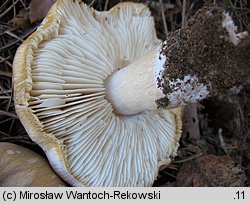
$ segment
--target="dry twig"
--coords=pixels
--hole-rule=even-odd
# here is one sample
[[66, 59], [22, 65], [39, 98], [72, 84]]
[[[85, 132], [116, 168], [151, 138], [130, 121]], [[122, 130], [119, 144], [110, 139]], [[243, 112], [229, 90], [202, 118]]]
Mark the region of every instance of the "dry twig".
[[1, 110], [0, 111], [0, 115], [2, 115], [10, 117], [15, 119], [19, 119], [18, 116], [12, 113]]

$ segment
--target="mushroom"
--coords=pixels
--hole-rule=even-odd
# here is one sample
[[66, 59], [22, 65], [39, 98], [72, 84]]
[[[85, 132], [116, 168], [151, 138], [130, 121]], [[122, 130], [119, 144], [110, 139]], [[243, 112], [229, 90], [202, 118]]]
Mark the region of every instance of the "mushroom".
[[153, 19], [148, 8], [144, 5], [135, 3], [122, 3], [115, 6], [109, 11], [99, 12], [87, 6], [80, 1], [58, 0], [40, 26], [18, 49], [13, 64], [16, 112], [31, 138], [42, 147], [55, 171], [66, 181], [75, 186], [151, 186], [156, 178], [160, 166], [169, 164], [171, 160], [176, 154], [181, 133], [182, 106], [220, 93], [225, 89], [249, 80], [250, 41], [247, 33], [238, 33], [232, 22], [222, 9], [215, 5], [205, 7], [198, 11], [196, 15], [187, 22], [187, 26], [175, 32], [167, 34], [166, 40], [162, 43], [156, 36]]
[[25, 187], [29, 186], [34, 187], [52, 187], [67, 186], [57, 175], [51, 168], [48, 162], [43, 157], [32, 151], [24, 147], [15, 144], [4, 142], [0, 142], [0, 187]]
[[199, 101], [210, 96], [216, 96], [224, 93], [229, 89], [241, 85], [250, 84], [250, 39], [248, 31], [239, 32], [233, 21], [231, 16], [216, 4], [204, 6], [191, 18], [188, 21], [186, 26], [174, 32], [166, 33], [166, 38], [164, 42], [121, 70], [116, 72], [109, 77], [106, 82], [107, 92], [107, 99], [111, 101], [115, 111], [119, 113], [127, 115], [137, 113], [146, 110], [153, 110], [159, 108], [169, 109], [174, 108]]
[[[157, 177], [159, 168], [164, 165], [168, 165], [176, 154], [181, 134], [182, 107], [166, 110], [157, 108], [155, 101], [163, 95], [157, 87], [157, 79], [164, 61], [152, 52], [160, 48], [161, 42], [156, 36], [153, 19], [148, 8], [144, 5], [135, 3], [120, 3], [109, 11], [99, 12], [79, 1], [58, 0], [51, 9], [39, 28], [18, 48], [13, 64], [14, 84], [14, 96], [16, 112], [29, 135], [33, 141], [40, 145], [46, 154], [52, 167], [65, 181], [74, 186], [151, 186]], [[124, 72], [132, 71], [125, 76]], [[153, 63], [147, 63], [152, 59]], [[157, 70], [153, 69], [156, 64]]]

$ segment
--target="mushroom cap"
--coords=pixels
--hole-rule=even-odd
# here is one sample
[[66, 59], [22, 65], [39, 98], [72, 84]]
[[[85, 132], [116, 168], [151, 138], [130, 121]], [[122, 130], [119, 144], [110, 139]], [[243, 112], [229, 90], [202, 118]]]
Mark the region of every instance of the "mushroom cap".
[[26, 186], [34, 187], [52, 187], [67, 186], [57, 175], [51, 168], [48, 162], [43, 157], [32, 151], [24, 147], [15, 144], [4, 142], [0, 142], [0, 187], [28, 187]]
[[105, 90], [104, 81], [109, 75], [144, 55], [155, 48], [161, 43], [156, 36], [153, 19], [148, 8], [144, 5], [135, 3], [120, 3], [108, 11], [99, 12], [79, 1], [58, 0], [40, 26], [18, 49], [14, 61], [14, 96], [16, 111], [27, 132], [33, 141], [40, 145], [45, 152], [52, 167], [64, 180], [75, 186], [151, 186], [157, 177], [159, 167], [169, 163], [176, 154], [181, 134], [182, 119], [182, 109], [147, 111], [131, 116], [124, 116], [115, 114], [112, 109], [112, 105], [105, 97]]

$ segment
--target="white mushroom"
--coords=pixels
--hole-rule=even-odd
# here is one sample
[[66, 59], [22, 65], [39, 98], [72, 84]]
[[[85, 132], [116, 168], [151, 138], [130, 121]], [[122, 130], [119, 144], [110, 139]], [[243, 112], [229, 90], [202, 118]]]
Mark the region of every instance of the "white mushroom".
[[151, 186], [157, 175], [158, 169], [163, 163], [167, 165], [176, 154], [181, 128], [182, 108], [172, 109], [180, 106], [203, 99], [210, 95], [218, 95], [228, 88], [244, 83], [249, 83], [249, 67], [250, 39], [247, 33], [238, 33], [231, 21], [222, 9], [216, 5], [205, 6], [196, 13], [187, 23], [185, 27], [172, 33], [167, 33], [166, 40], [162, 43], [157, 39], [154, 27], [154, 22], [147, 7], [141, 4], [129, 3], [118, 4], [108, 12], [98, 12], [79, 1], [58, 0], [36, 32], [29, 37], [19, 48], [16, 54], [14, 62], [14, 73], [15, 101], [16, 111], [31, 138], [44, 149], [52, 166], [63, 179], [75, 186]]
[[[31, 138], [42, 147], [55, 171], [66, 181], [75, 186], [151, 186], [158, 175], [158, 170], [161, 165], [167, 165], [176, 154], [181, 133], [182, 108], [167, 110], [158, 109], [154, 102], [161, 94], [157, 87], [157, 72], [151, 68], [151, 64], [144, 63], [146, 67], [139, 67], [143, 71], [149, 72], [145, 78], [138, 75], [136, 64], [139, 58], [155, 57], [151, 51], [157, 50], [161, 42], [156, 37], [153, 19], [148, 8], [142, 4], [130, 3], [122, 3], [117, 5], [108, 12], [99, 12], [87, 6], [80, 1], [73, 1], [59, 0], [52, 8], [37, 31], [30, 36], [18, 49], [14, 61], [14, 69], [15, 103], [16, 111]], [[125, 70], [125, 66], [127, 71], [134, 69], [130, 77], [118, 76]], [[137, 92], [137, 84], [140, 89], [144, 87], [143, 91]], [[163, 63], [159, 60], [154, 60], [154, 64]], [[115, 80], [112, 75], [118, 75]], [[135, 81], [134, 76], [140, 80]], [[124, 90], [123, 85], [128, 85]]]

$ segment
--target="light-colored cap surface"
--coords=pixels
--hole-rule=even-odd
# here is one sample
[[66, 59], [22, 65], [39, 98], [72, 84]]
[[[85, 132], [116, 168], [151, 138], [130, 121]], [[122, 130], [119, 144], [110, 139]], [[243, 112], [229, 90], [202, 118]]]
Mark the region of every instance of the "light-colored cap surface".
[[43, 148], [53, 168], [65, 180], [75, 186], [151, 186], [158, 175], [159, 166], [170, 163], [170, 157], [176, 155], [181, 131], [181, 123], [182, 109], [149, 111], [131, 116], [124, 116], [113, 114], [112, 106], [105, 98], [104, 80], [112, 73], [139, 58], [158, 46], [160, 42], [156, 36], [153, 19], [148, 8], [142, 4], [130, 3], [118, 4], [108, 12], [100, 12], [88, 7], [80, 1], [67, 1], [59, 0], [52, 8], [40, 27], [18, 49], [14, 62], [14, 73], [15, 101], [16, 111], [31, 138]]
[[47, 161], [41, 156], [33, 151], [21, 146], [15, 144], [4, 142], [0, 142], [0, 186], [3, 187], [65, 187], [66, 185], [57, 175], [52, 169]]

